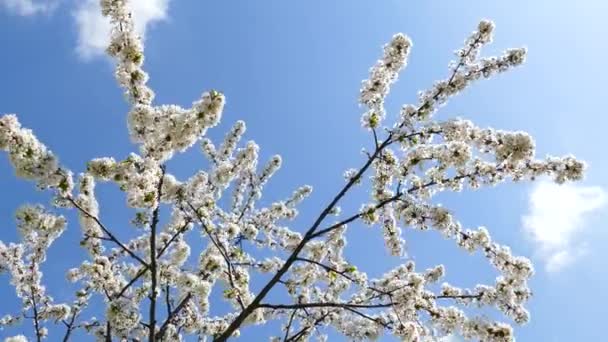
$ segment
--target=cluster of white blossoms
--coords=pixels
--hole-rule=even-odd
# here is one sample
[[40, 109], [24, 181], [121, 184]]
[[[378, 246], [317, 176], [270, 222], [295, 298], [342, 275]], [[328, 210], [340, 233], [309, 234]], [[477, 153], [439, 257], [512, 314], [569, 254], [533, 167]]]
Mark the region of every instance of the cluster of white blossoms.
[[359, 102], [368, 107], [368, 111], [362, 116], [362, 126], [373, 129], [380, 125], [385, 116], [384, 101], [389, 92], [391, 84], [397, 80], [399, 71], [405, 67], [410, 49], [412, 44], [410, 39], [406, 36], [402, 34], [397, 34], [392, 38], [391, 42], [384, 47], [384, 55], [370, 71], [370, 75], [369, 79], [364, 81], [361, 88]]
[[135, 208], [147, 208], [154, 207], [159, 203], [156, 194], [156, 190], [161, 172], [159, 164], [150, 159], [145, 159], [136, 154], [132, 154], [123, 161], [117, 162], [112, 158], [102, 158], [91, 160], [87, 166], [87, 171], [94, 179], [102, 181], [111, 181], [119, 185], [120, 189], [126, 193], [128, 206]]
[[[49, 212], [40, 205], [35, 206], [25, 205], [18, 209], [16, 214], [17, 226], [21, 236], [21, 243], [16, 244], [12, 243], [7, 246], [0, 240], [0, 274], [6, 271], [11, 275], [11, 283], [15, 288], [17, 297], [21, 299], [22, 309], [20, 313], [6, 315], [0, 319], [0, 329], [9, 326], [21, 323], [23, 319], [33, 317], [35, 324], [35, 335], [37, 339], [46, 338], [48, 331], [46, 324], [67, 319], [71, 312], [70, 306], [63, 304], [55, 304], [53, 298], [46, 293], [46, 289], [42, 282], [42, 273], [39, 268], [46, 259], [46, 253], [51, 244], [62, 234], [66, 226], [66, 219], [62, 216], [57, 216]], [[7, 340], [21, 341], [23, 337], [15, 336]]]
[[5, 342], [28, 342], [27, 338], [23, 335], [19, 335], [15, 336], [9, 337], [5, 339]]
[[110, 19], [112, 25], [111, 42], [107, 49], [108, 54], [117, 60], [116, 73], [116, 78], [120, 86], [124, 87], [127, 98], [133, 105], [128, 117], [129, 128], [131, 136], [134, 142], [141, 144], [141, 151], [144, 156], [161, 162], [169, 159], [174, 152], [182, 151], [191, 146], [205, 133], [206, 129], [218, 125], [225, 100], [223, 94], [213, 90], [202, 94], [201, 98], [193, 103], [191, 108], [187, 109], [174, 105], [153, 106], [154, 92], [146, 84], [149, 78], [148, 74], [141, 68], [144, 62], [143, 46], [140, 38], [135, 34], [133, 21], [130, 14], [127, 10], [124, 0], [101, 0], [102, 14]]
[[61, 197], [67, 194], [69, 194], [73, 187], [72, 174], [59, 166], [58, 161], [54, 154], [34, 136], [33, 132], [29, 129], [23, 128], [15, 115], [10, 114], [0, 117], [0, 149], [7, 152], [11, 162], [15, 168], [16, 176], [22, 178], [35, 181], [40, 189], [52, 188], [57, 190]]
[[153, 107], [147, 104], [135, 104], [129, 115], [129, 126], [132, 139], [136, 142], [142, 144], [140, 152], [145, 156], [161, 162], [169, 159], [174, 152], [180, 152], [192, 146], [208, 129], [217, 125], [220, 119], [225, 100], [223, 94], [217, 91], [204, 92], [200, 100], [195, 101], [190, 109], [185, 109], [175, 105]]
[[[327, 340], [327, 329], [334, 329], [351, 340], [374, 340], [388, 333], [404, 341], [435, 341], [453, 333], [472, 340], [503, 342], [515, 340], [512, 324], [525, 324], [530, 318], [525, 306], [532, 293], [527, 284], [534, 270], [528, 259], [513, 255], [510, 249], [493, 241], [487, 228], [467, 229], [459, 223], [453, 212], [434, 201], [436, 193], [490, 186], [508, 180], [532, 180], [545, 175], [559, 183], [581, 180], [585, 165], [571, 156], [535, 159], [535, 141], [527, 134], [478, 127], [465, 119], [434, 120], [433, 115], [446, 101], [476, 81], [511, 69], [524, 61], [526, 49], [510, 49], [499, 57], [480, 58], [481, 48], [492, 41], [494, 24], [483, 20], [450, 65], [450, 76], [420, 93], [418, 103], [404, 105], [393, 124], [386, 124], [385, 98], [406, 63], [413, 43], [404, 34], [394, 35], [361, 87], [359, 101], [365, 107], [361, 125], [373, 132], [373, 143], [362, 166], [345, 171], [346, 183], [309, 227], [293, 227], [298, 205], [313, 192], [311, 186], [301, 186], [285, 199], [272, 202], [260, 201], [265, 185], [283, 164], [279, 155], [260, 165], [258, 145], [252, 141], [240, 143], [247, 127], [238, 120], [217, 146], [205, 133], [219, 123], [226, 98], [218, 91], [206, 92], [188, 108], [171, 105], [153, 105], [154, 93], [147, 85], [142, 41], [136, 34], [125, 0], [100, 0], [102, 12], [113, 25], [108, 53], [116, 59], [116, 77], [132, 107], [128, 114], [129, 134], [140, 150], [124, 159], [98, 158], [89, 161], [74, 191], [71, 172], [60, 166], [55, 156], [11, 115], [0, 116], [0, 149], [7, 152], [18, 176], [55, 191], [55, 205], [62, 210], [77, 210], [82, 234], [81, 245], [89, 255], [69, 269], [65, 278], [79, 286], [70, 305], [55, 303], [42, 284], [41, 266], [52, 243], [66, 229], [66, 219], [38, 206], [25, 206], [16, 211], [21, 243], [0, 243], [0, 273], [8, 272], [23, 304], [21, 312], [0, 317], [0, 328], [31, 322], [37, 342], [48, 336], [48, 324], [60, 324], [65, 334], [48, 338], [67, 341], [89, 335], [100, 341], [183, 341], [188, 335], [220, 342], [240, 335], [241, 327], [280, 319], [284, 324], [273, 341]], [[368, 234], [382, 234], [389, 255], [405, 259], [405, 229], [434, 230], [467, 252], [483, 254], [497, 274], [495, 282], [467, 288], [448, 283], [443, 265], [420, 270], [411, 260], [373, 279], [345, 258], [347, 232], [359, 222], [369, 226]], [[131, 230], [105, 225], [96, 194], [96, 183], [113, 183], [125, 193], [127, 206], [134, 211]], [[199, 142], [210, 167], [182, 180], [169, 173], [171, 157]], [[369, 200], [355, 213], [342, 213], [340, 206], [355, 185], [369, 186]], [[228, 305], [212, 311], [211, 293], [220, 293]], [[483, 314], [492, 309], [505, 315], [507, 322], [494, 321]], [[25, 334], [4, 341], [27, 341]], [[209, 312], [225, 312], [213, 317]]]

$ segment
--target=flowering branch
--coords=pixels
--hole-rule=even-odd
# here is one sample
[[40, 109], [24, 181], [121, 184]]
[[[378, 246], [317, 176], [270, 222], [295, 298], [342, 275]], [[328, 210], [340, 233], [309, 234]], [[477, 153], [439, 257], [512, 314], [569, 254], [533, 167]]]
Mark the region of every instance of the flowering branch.
[[[512, 325], [473, 315], [460, 307], [470, 305], [495, 308], [518, 325], [530, 320], [525, 304], [533, 294], [527, 284], [534, 271], [528, 259], [513, 255], [510, 249], [493, 241], [487, 228], [465, 229], [452, 212], [433, 201], [435, 193], [491, 186], [507, 180], [531, 180], [548, 175], [558, 183], [581, 180], [585, 165], [571, 156], [535, 159], [535, 143], [528, 134], [477, 127], [466, 119], [439, 121], [432, 117], [441, 105], [476, 81], [512, 69], [525, 61], [526, 49], [510, 49], [497, 57], [480, 58], [481, 47], [491, 42], [494, 26], [490, 21], [481, 21], [450, 65], [449, 76], [420, 93], [417, 103], [403, 105], [396, 122], [386, 124], [385, 99], [406, 63], [413, 44], [407, 36], [398, 33], [384, 46], [383, 54], [360, 87], [359, 102], [363, 108], [361, 124], [373, 136], [373, 146], [359, 168], [345, 171], [346, 182], [304, 230], [294, 230], [290, 222], [298, 216], [297, 205], [312, 193], [310, 185], [297, 188], [290, 197], [267, 204], [260, 200], [265, 185], [283, 163], [277, 155], [259, 168], [259, 147], [254, 141], [240, 143], [247, 126], [238, 120], [217, 147], [206, 133], [220, 122], [225, 101], [224, 94], [215, 90], [206, 91], [188, 107], [154, 104], [154, 91], [147, 85], [148, 75], [143, 69], [144, 52], [125, 1], [100, 0], [102, 13], [112, 25], [108, 54], [116, 60], [116, 78], [130, 105], [128, 116], [129, 133], [138, 150], [120, 161], [109, 157], [90, 160], [75, 189], [71, 171], [60, 165], [56, 156], [11, 114], [0, 117], [0, 150], [6, 151], [17, 175], [54, 192], [54, 204], [59, 210], [76, 209], [88, 258], [68, 271], [68, 280], [83, 283], [72, 306], [55, 303], [42, 284], [39, 266], [46, 258], [46, 250], [65, 228], [66, 218], [52, 214], [41, 206], [24, 206], [17, 211], [17, 225], [22, 241], [6, 245], [0, 241], [0, 273], [7, 271], [22, 303], [21, 313], [0, 317], [0, 327], [18, 324], [22, 318], [32, 319], [38, 342], [46, 337], [48, 322], [62, 322], [66, 329], [63, 340], [68, 341], [76, 328], [101, 340], [180, 341], [187, 334], [222, 342], [239, 335], [244, 324], [262, 324], [271, 319], [285, 320], [280, 339], [286, 342], [307, 339], [315, 330], [323, 340], [324, 329], [330, 327], [351, 340], [374, 340], [387, 333], [406, 341], [425, 340], [456, 333], [466, 339], [500, 342], [515, 340]], [[374, 279], [345, 260], [346, 232], [354, 222], [380, 226], [388, 254], [403, 258], [405, 245], [401, 228], [437, 231], [466, 251], [482, 253], [499, 274], [494, 284], [480, 284], [470, 290], [443, 283], [440, 291], [431, 290], [445, 275], [443, 264], [419, 271], [411, 259]], [[95, 192], [97, 182], [113, 183], [125, 194], [126, 204], [135, 211], [131, 224], [138, 229], [128, 241], [122, 241], [100, 221], [100, 208]], [[209, 161], [209, 167], [182, 181], [165, 171], [171, 158], [199, 142], [203, 154]], [[357, 213], [341, 215], [340, 206], [356, 186], [365, 186], [370, 197]], [[217, 317], [210, 317], [210, 294], [219, 286], [233, 311]], [[105, 301], [104, 318], [78, 322], [93, 295]], [[294, 304], [274, 304], [264, 302], [278, 283]], [[191, 257], [191, 235], [198, 224], [206, 246]], [[270, 274], [259, 291], [250, 285], [255, 272]], [[165, 302], [166, 316], [159, 327], [158, 299]], [[161, 207], [171, 209], [170, 217], [160, 219]], [[150, 300], [147, 315], [141, 311]], [[329, 215], [336, 218], [334, 223], [327, 223]], [[11, 342], [24, 340], [18, 335]]]
[[84, 215], [90, 218], [102, 229], [105, 234], [107, 234], [108, 238], [116, 244], [124, 251], [141, 264], [147, 267], [148, 265], [147, 263], [128, 248], [118, 239], [114, 236], [110, 230], [106, 228], [100, 220], [95, 216], [91, 214], [77, 203], [72, 197], [65, 198], [76, 208]]

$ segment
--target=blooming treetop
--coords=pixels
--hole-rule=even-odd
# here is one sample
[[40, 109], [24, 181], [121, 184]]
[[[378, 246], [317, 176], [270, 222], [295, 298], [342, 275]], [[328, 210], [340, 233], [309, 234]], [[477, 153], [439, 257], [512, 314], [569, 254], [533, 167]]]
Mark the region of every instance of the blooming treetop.
[[[0, 318], [0, 327], [31, 321], [34, 333], [28, 336], [38, 341], [47, 338], [49, 324], [64, 324], [66, 334], [49, 338], [68, 341], [77, 333], [90, 334], [103, 341], [182, 341], [187, 334], [220, 342], [238, 336], [240, 327], [281, 319], [284, 325], [272, 340], [301, 341], [313, 336], [326, 341], [323, 327], [329, 327], [352, 340], [372, 340], [389, 333], [404, 341], [433, 341], [453, 332], [467, 339], [486, 341], [510, 341], [514, 338], [512, 325], [470, 314], [469, 306], [495, 308], [516, 324], [525, 324], [530, 318], [524, 305], [531, 295], [527, 282], [534, 270], [528, 259], [512, 255], [510, 249], [493, 241], [487, 228], [463, 228], [451, 211], [432, 201], [437, 192], [475, 189], [505, 181], [531, 180], [546, 174], [559, 183], [581, 179], [585, 165], [570, 156], [535, 159], [535, 143], [527, 133], [482, 128], [465, 119], [437, 120], [432, 115], [452, 97], [473, 83], [518, 66], [525, 60], [526, 49], [510, 49], [499, 57], [480, 58], [480, 49], [492, 40], [494, 24], [482, 20], [450, 66], [450, 75], [419, 94], [418, 103], [404, 105], [396, 122], [386, 123], [384, 100], [406, 63], [413, 44], [407, 36], [397, 33], [384, 48], [383, 54], [361, 86], [359, 101], [365, 110], [360, 122], [373, 136], [373, 144], [359, 168], [345, 171], [346, 183], [305, 231], [288, 226], [298, 213], [296, 206], [312, 192], [311, 186], [300, 187], [288, 198], [264, 207], [257, 206], [265, 184], [283, 163], [278, 155], [259, 167], [258, 146], [252, 141], [240, 144], [246, 125], [238, 120], [218, 147], [204, 134], [219, 123], [225, 98], [216, 90], [206, 92], [188, 108], [154, 104], [154, 92], [147, 85], [142, 42], [134, 33], [133, 22], [124, 0], [100, 0], [102, 12], [112, 23], [111, 42], [106, 52], [116, 60], [116, 78], [131, 105], [128, 115], [129, 132], [139, 151], [119, 160], [110, 157], [93, 159], [75, 181], [72, 172], [60, 164], [56, 156], [11, 114], [0, 117], [0, 149], [7, 152], [18, 176], [35, 182], [39, 188], [54, 191], [54, 210], [40, 205], [26, 205], [17, 210], [17, 225], [22, 238], [21, 243], [0, 243], [0, 271], [9, 273], [23, 309]], [[422, 271], [410, 260], [374, 280], [344, 259], [346, 225], [356, 221], [381, 227], [388, 254], [398, 257], [404, 254], [403, 228], [434, 229], [470, 253], [482, 253], [499, 273], [494, 283], [463, 288], [443, 282], [443, 264]], [[75, 209], [79, 214], [83, 246], [89, 257], [68, 272], [67, 279], [80, 285], [72, 303], [58, 303], [45, 291], [40, 270], [48, 248], [64, 231], [67, 220], [57, 212]], [[127, 205], [135, 210], [132, 224], [140, 228], [138, 237], [123, 242], [102, 221], [95, 192], [97, 182], [115, 183], [125, 193]], [[176, 154], [199, 142], [210, 168], [199, 172], [182, 181], [170, 174], [166, 164]], [[367, 178], [371, 179], [368, 202], [357, 213], [341, 214], [338, 206], [353, 188]], [[234, 310], [222, 316], [211, 316], [209, 297], [213, 289], [217, 287]], [[88, 315], [87, 306], [95, 295], [105, 300], [104, 316], [98, 318]], [[192, 251], [185, 236], [196, 231], [207, 244], [203, 251]], [[271, 275], [260, 291], [251, 291], [250, 281], [258, 272]], [[270, 291], [284, 291], [285, 302], [276, 303], [267, 299]], [[160, 207], [170, 208], [170, 216], [161, 224]], [[228, 191], [232, 197], [224, 208], [219, 203]], [[4, 341], [28, 341], [21, 334]]]

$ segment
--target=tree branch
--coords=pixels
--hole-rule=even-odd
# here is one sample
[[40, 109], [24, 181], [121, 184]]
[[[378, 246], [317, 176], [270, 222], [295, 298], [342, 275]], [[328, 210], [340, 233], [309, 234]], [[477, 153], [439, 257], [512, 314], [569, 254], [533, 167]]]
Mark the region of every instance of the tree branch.
[[73, 330], [74, 330], [74, 325], [77, 314], [77, 311], [75, 310], [74, 309], [71, 315], [70, 320], [67, 324], [64, 320], [64, 324], [66, 325], [66, 332], [63, 339], [63, 342], [65, 342], [69, 341], [69, 339]]
[[40, 342], [42, 337], [41, 335], [41, 331], [39, 321], [37, 305], [35, 296], [36, 296], [32, 285], [30, 288], [31, 293], [32, 307], [34, 316], [33, 317], [36, 336], [36, 341]]
[[165, 331], [173, 318], [185, 307], [188, 302], [192, 297], [192, 293], [188, 293], [186, 296], [171, 313], [167, 318], [163, 324], [161, 326], [156, 335], [156, 339], [162, 338], [165, 332]]
[[171, 313], [172, 309], [171, 308], [170, 289], [170, 286], [167, 284], [165, 287], [165, 299], [167, 311], [167, 318]]
[[112, 333], [111, 324], [108, 320], [106, 323], [106, 329], [105, 342], [112, 342]]
[[[211, 230], [209, 228], [205, 223], [203, 219], [198, 212], [191, 203], [187, 202], [188, 205], [197, 217], [202, 227], [206, 233], [209, 237], [213, 244], [218, 250], [222, 256], [227, 266], [228, 271], [227, 274], [229, 279], [229, 283], [232, 289], [236, 289], [233, 279], [233, 266], [230, 260], [229, 255], [225, 248], [219, 239], [216, 240], [213, 235]], [[237, 289], [236, 294], [237, 301], [243, 310], [245, 307], [240, 295]]]
[[393, 306], [399, 303], [389, 303], [367, 304], [348, 303], [332, 302], [318, 302], [314, 303], [310, 303], [288, 304], [274, 304], [260, 303], [257, 308], [266, 308], [276, 310], [283, 309], [292, 310], [296, 310], [308, 308], [322, 308], [326, 307], [335, 308], [344, 308], [342, 309], [351, 308], [365, 308], [369, 309], [378, 308], [384, 308]]
[[70, 195], [66, 199], [75, 207], [82, 213], [86, 216], [90, 218], [107, 234], [109, 239], [118, 245], [124, 251], [143, 265], [148, 267], [148, 265], [143, 259], [138, 256], [121, 242], [112, 234], [110, 230], [106, 228], [103, 224], [98, 218], [91, 214], [85, 209], [80, 206]]
[[150, 259], [151, 285], [150, 293], [149, 297], [150, 301], [149, 316], [149, 342], [155, 342], [156, 313], [157, 285], [157, 262], [156, 239], [156, 231], [159, 220], [160, 202], [163, 183], [165, 172], [165, 167], [161, 165], [161, 173], [157, 187], [156, 200], [157, 204], [152, 214], [152, 219], [150, 227], [151, 230], [150, 235]]
[[348, 191], [361, 177], [372, 164], [374, 160], [389, 143], [389, 139], [386, 139], [380, 146], [357, 173], [354, 177], [353, 176], [342, 189], [326, 207], [308, 230], [304, 237], [283, 265], [248, 306], [241, 312], [223, 333], [214, 340], [218, 342], [226, 341], [244, 321], [258, 306], [268, 293], [288, 270], [296, 259], [298, 255], [311, 238], [315, 231], [336, 205]]
[[312, 326], [305, 326], [301, 328], [298, 332], [291, 337], [290, 337], [284, 342], [292, 342], [299, 341], [302, 336], [304, 336], [308, 330], [314, 327], [327, 318], [330, 314], [330, 312], [327, 312], [317, 319], [315, 321]]
[[[141, 267], [137, 274], [131, 280], [131, 281], [124, 286], [115, 297], [116, 298], [121, 296], [140, 278], [144, 275], [149, 268], [149, 264]], [[185, 231], [190, 221], [187, 221], [183, 227], [176, 232], [170, 240], [165, 243], [165, 244], [158, 253], [157, 258], [158, 260], [166, 252], [172, 243], [174, 243], [179, 235]]]
[[283, 340], [284, 342], [287, 341], [289, 335], [290, 329], [291, 331], [291, 326], [294, 320], [294, 316], [295, 316], [298, 310], [293, 310], [291, 314], [288, 322]]

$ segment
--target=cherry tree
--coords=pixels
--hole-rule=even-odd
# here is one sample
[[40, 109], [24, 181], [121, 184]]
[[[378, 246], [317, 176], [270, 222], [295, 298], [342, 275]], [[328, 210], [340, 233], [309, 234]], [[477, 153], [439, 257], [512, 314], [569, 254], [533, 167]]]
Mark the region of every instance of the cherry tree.
[[[259, 203], [265, 185], [283, 163], [278, 155], [260, 164], [256, 142], [240, 143], [247, 126], [238, 120], [218, 146], [205, 133], [219, 123], [226, 97], [215, 89], [206, 92], [188, 108], [154, 104], [154, 91], [147, 86], [148, 75], [142, 68], [145, 55], [124, 0], [101, 0], [102, 13], [112, 21], [111, 41], [106, 52], [116, 60], [116, 78], [131, 106], [127, 119], [131, 138], [140, 150], [118, 160], [107, 156], [89, 161], [84, 172], [75, 175], [11, 113], [0, 118], [0, 149], [7, 152], [17, 176], [35, 182], [39, 189], [53, 192], [52, 206], [26, 204], [16, 211], [20, 243], [0, 243], [0, 273], [8, 273], [21, 303], [21, 312], [6, 313], [0, 320], [0, 327], [21, 324], [30, 338], [68, 341], [86, 333], [101, 341], [180, 341], [187, 339], [222, 341], [238, 337], [242, 327], [280, 320], [282, 329], [274, 334], [273, 341], [327, 340], [327, 333], [333, 330], [351, 340], [372, 340], [390, 334], [404, 341], [433, 341], [454, 333], [468, 340], [513, 341], [513, 324], [525, 324], [530, 316], [524, 306], [532, 293], [527, 283], [534, 271], [529, 259], [511, 254], [510, 248], [493, 241], [487, 228], [463, 228], [452, 211], [435, 202], [434, 196], [440, 192], [470, 190], [507, 181], [533, 180], [541, 176], [550, 176], [558, 183], [581, 180], [585, 165], [571, 156], [535, 159], [535, 143], [528, 134], [479, 127], [465, 119], [436, 120], [432, 115], [449, 100], [475, 82], [509, 70], [525, 62], [526, 49], [509, 49], [497, 57], [480, 58], [480, 49], [492, 41], [494, 26], [491, 21], [481, 21], [450, 64], [448, 76], [420, 93], [418, 103], [403, 105], [396, 122], [386, 122], [384, 100], [405, 65], [413, 43], [403, 33], [393, 36], [361, 87], [359, 101], [363, 109], [361, 123], [373, 139], [362, 156], [361, 167], [345, 171], [345, 182], [308, 227], [294, 227], [289, 223], [298, 215], [297, 205], [313, 191], [310, 186], [297, 187], [291, 196], [264, 207]], [[405, 256], [402, 229], [435, 230], [469, 253], [481, 253], [499, 274], [494, 283], [463, 288], [444, 282], [444, 265], [420, 270], [410, 260], [373, 280], [361, 269], [345, 260], [347, 225], [357, 221], [380, 227], [388, 254], [397, 258]], [[79, 286], [72, 302], [58, 303], [45, 288], [41, 271], [48, 249], [67, 227], [62, 211], [77, 211], [82, 232], [81, 246], [89, 256], [67, 272], [67, 280]], [[124, 193], [139, 235], [125, 242], [118, 238], [115, 229], [104, 224], [95, 192], [97, 182], [116, 184]], [[210, 166], [182, 181], [171, 174], [168, 162], [172, 157], [198, 143]], [[356, 213], [341, 213], [339, 206], [356, 186], [368, 187], [369, 200]], [[233, 310], [222, 316], [210, 316], [210, 292], [219, 291]], [[504, 315], [506, 323], [475, 314], [474, 308], [491, 308]], [[266, 279], [258, 292], [251, 289], [250, 283], [255, 276]], [[206, 245], [202, 251], [191, 249], [191, 239], [202, 239]], [[23, 334], [4, 341], [28, 341]], [[104, 303], [104, 307], [90, 308], [93, 299]], [[50, 324], [61, 334], [48, 337]]]

